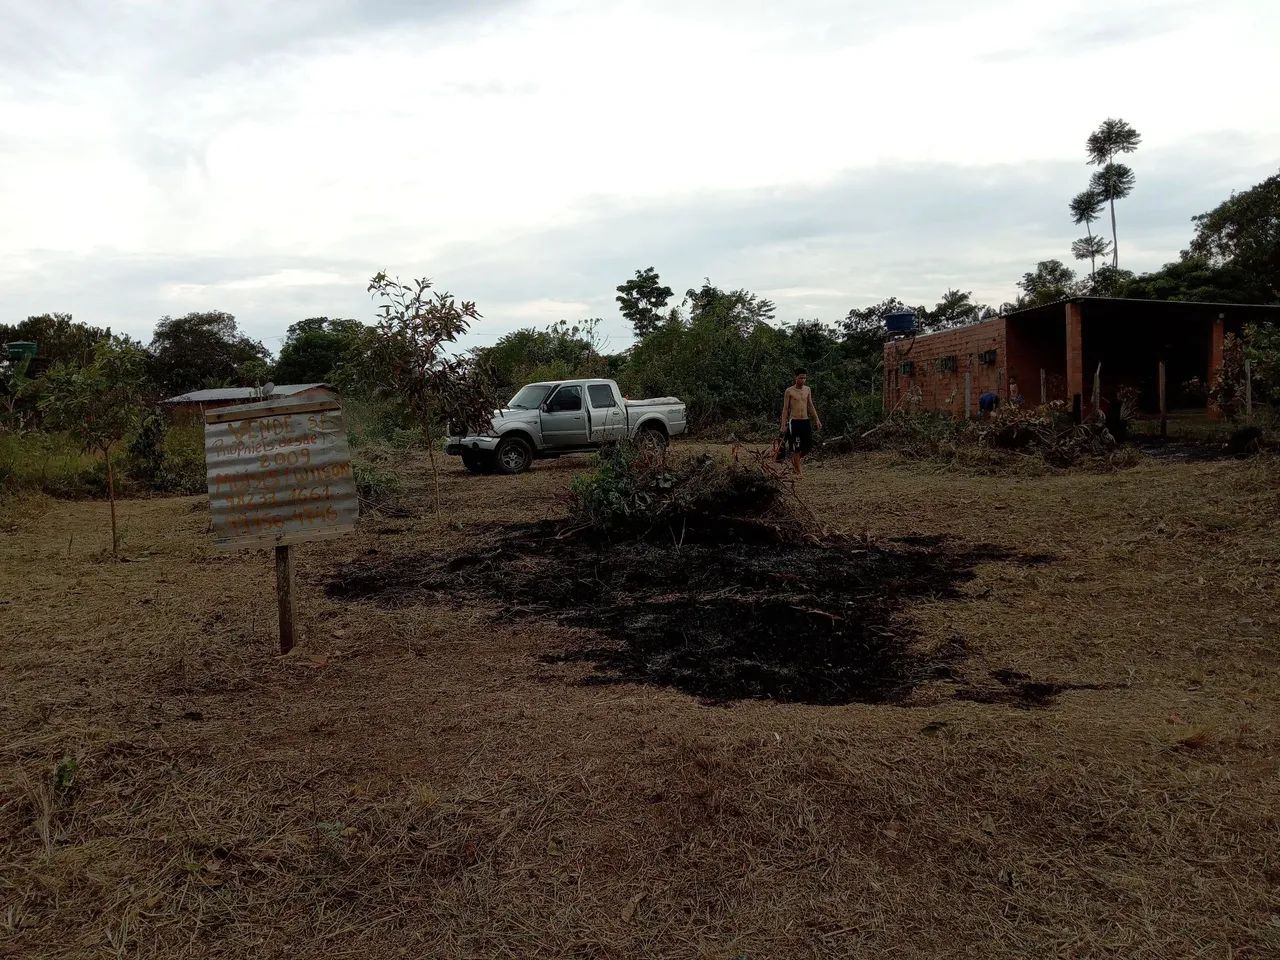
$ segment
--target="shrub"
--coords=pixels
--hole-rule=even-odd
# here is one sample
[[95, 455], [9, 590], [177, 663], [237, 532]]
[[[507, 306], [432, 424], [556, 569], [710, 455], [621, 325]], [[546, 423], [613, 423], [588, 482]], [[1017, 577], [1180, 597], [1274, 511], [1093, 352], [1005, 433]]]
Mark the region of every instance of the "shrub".
[[202, 493], [206, 488], [206, 475], [202, 428], [198, 426], [170, 426], [160, 412], [154, 412], [145, 417], [128, 445], [127, 471], [130, 478], [156, 491], [181, 495]]
[[759, 526], [758, 519], [779, 507], [785, 487], [777, 473], [759, 463], [726, 462], [705, 454], [692, 457], [667, 456], [627, 441], [609, 446], [597, 456], [594, 470], [575, 479], [570, 490], [570, 514], [578, 523], [608, 535], [642, 538], [652, 535], [680, 540], [710, 532], [722, 537], [728, 532]]
[[38, 492], [65, 499], [82, 499], [102, 497], [106, 494], [106, 466], [99, 456], [83, 450], [76, 439], [65, 433], [31, 430], [0, 433], [0, 490], [7, 493]]
[[398, 469], [403, 457], [403, 450], [389, 444], [367, 444], [352, 454], [352, 469], [358, 495], [364, 505], [377, 508], [386, 505], [403, 489]]

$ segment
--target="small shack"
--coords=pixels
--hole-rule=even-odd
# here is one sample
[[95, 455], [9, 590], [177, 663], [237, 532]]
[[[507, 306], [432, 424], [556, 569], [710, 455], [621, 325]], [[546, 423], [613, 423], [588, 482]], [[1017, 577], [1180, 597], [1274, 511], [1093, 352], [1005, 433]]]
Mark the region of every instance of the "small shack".
[[1100, 397], [1113, 401], [1121, 388], [1130, 388], [1144, 414], [1160, 413], [1160, 378], [1163, 369], [1167, 410], [1214, 414], [1206, 393], [1223, 361], [1225, 335], [1239, 335], [1249, 322], [1280, 322], [1280, 306], [1142, 300], [1098, 297], [1075, 297], [935, 333], [891, 339], [884, 346], [884, 393], [886, 410], [911, 409], [974, 415], [978, 410], [977, 398], [990, 391], [1007, 403], [1012, 383], [1026, 403], [1066, 401], [1080, 414], [1090, 413], [1095, 389]]
[[205, 411], [267, 399], [286, 398], [302, 401], [338, 398], [337, 390], [327, 383], [310, 384], [270, 385], [266, 387], [234, 387], [197, 390], [166, 399], [163, 403], [174, 422], [203, 424]]

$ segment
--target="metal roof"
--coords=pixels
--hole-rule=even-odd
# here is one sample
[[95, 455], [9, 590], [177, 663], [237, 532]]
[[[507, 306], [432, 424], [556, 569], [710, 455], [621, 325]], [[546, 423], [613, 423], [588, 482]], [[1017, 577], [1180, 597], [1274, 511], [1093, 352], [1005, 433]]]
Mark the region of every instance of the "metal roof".
[[1116, 304], [1139, 304], [1184, 307], [1211, 307], [1256, 310], [1265, 310], [1280, 311], [1280, 304], [1249, 304], [1197, 301], [1167, 300], [1079, 295], [1064, 298], [1046, 303], [1010, 311], [999, 316], [1009, 317], [1041, 310], [1070, 303], [1089, 302]]
[[[200, 403], [232, 401], [251, 401], [265, 398], [261, 395], [261, 387], [232, 387], [196, 390], [169, 398], [162, 402], [173, 404]], [[331, 384], [319, 383], [275, 385], [271, 392], [270, 397], [289, 396], [314, 388], [331, 388]]]

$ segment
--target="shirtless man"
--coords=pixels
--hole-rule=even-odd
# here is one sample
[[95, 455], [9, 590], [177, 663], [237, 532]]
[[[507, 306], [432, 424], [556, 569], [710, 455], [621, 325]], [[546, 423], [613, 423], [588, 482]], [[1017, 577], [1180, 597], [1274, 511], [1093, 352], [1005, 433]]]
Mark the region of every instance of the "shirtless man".
[[794, 383], [785, 390], [780, 429], [787, 438], [794, 474], [802, 475], [802, 458], [813, 448], [813, 428], [821, 429], [821, 421], [812, 398], [812, 391], [806, 386], [807, 372], [803, 368], [796, 370]]

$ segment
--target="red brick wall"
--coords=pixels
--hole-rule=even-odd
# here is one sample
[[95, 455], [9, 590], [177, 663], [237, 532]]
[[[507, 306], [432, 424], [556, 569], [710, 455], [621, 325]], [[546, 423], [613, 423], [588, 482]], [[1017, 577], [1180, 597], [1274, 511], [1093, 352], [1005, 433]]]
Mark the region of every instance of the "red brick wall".
[[1041, 370], [1044, 374], [1045, 401], [1067, 400], [1066, 369], [1066, 331], [1063, 320], [1050, 318], [1028, 318], [1015, 316], [1008, 318], [1006, 333], [1007, 355], [1005, 366], [1007, 382], [1015, 379], [1026, 404], [1033, 405], [1041, 402]]
[[[1006, 341], [1006, 320], [1002, 316], [975, 324], [939, 333], [886, 343], [884, 350], [885, 405], [887, 410], [940, 411], [963, 417], [965, 409], [965, 373], [972, 374], [971, 411], [976, 417], [978, 410], [978, 397], [989, 390], [1005, 397]], [[938, 361], [947, 356], [955, 356], [955, 369], [950, 371], [941, 370]], [[977, 355], [990, 350], [996, 350], [995, 363], [982, 364]], [[908, 361], [914, 367], [910, 375], [901, 372], [901, 364]]]

